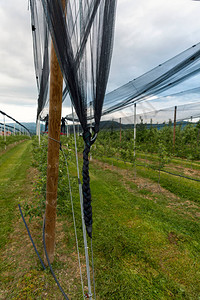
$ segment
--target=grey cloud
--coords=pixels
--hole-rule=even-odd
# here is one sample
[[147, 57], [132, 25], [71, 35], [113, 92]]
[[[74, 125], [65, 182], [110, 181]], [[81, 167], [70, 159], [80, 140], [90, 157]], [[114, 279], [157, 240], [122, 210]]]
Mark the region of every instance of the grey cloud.
[[[200, 18], [200, 2], [184, 0], [170, 0], [166, 1], [158, 0], [119, 0], [118, 4], [113, 58], [111, 66], [111, 72], [107, 91], [110, 91], [141, 75], [147, 71], [193, 45], [199, 42]], [[23, 0], [7, 0], [1, 2], [0, 13], [0, 103], [10, 103], [19, 105], [23, 105], [33, 103], [37, 101], [37, 93], [33, 58], [31, 29], [30, 22], [30, 12], [27, 10], [28, 2]], [[191, 84], [198, 83], [199, 78], [197, 78], [191, 83], [185, 83], [185, 87], [190, 88]]]
[[199, 42], [200, 14], [200, 3], [195, 3], [191, 1], [171, 1], [157, 1], [153, 0], [149, 1], [139, 0], [141, 1], [120, 1], [118, 7], [118, 12], [115, 39], [115, 46], [108, 90], [115, 88], [148, 71], [159, 64], [164, 62], [193, 45]]

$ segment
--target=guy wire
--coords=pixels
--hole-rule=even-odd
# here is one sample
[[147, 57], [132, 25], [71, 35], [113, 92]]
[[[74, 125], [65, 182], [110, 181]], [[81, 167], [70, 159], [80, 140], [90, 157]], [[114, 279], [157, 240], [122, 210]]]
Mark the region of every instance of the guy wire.
[[72, 103], [72, 108], [73, 126], [74, 137], [75, 147], [75, 151], [77, 167], [77, 172], [79, 188], [80, 204], [81, 208], [82, 226], [84, 243], [85, 253], [86, 267], [87, 271], [88, 287], [88, 293], [87, 298], [88, 296], [90, 300], [92, 299], [91, 286], [90, 276], [89, 259], [87, 242], [86, 231], [84, 219], [83, 205], [82, 186], [80, 179], [79, 167], [78, 160], [77, 146], [76, 137], [75, 127], [74, 118], [74, 114], [73, 105]]
[[73, 202], [71, 186], [70, 178], [69, 174], [69, 170], [66, 156], [63, 150], [60, 142], [50, 137], [48, 137], [52, 140], [59, 143], [60, 145], [60, 149], [63, 155], [65, 162], [67, 170], [67, 173], [69, 185], [70, 198], [72, 210], [73, 221], [74, 225], [74, 230], [75, 234], [76, 244], [78, 259], [80, 273], [81, 283], [82, 289], [83, 299], [85, 299], [84, 292], [84, 287], [82, 274], [80, 258], [79, 248], [78, 241], [77, 233], [76, 228], [76, 222], [75, 218]]
[[94, 270], [94, 266], [93, 253], [92, 238], [91, 239], [91, 249], [92, 263], [93, 278], [93, 282], [94, 294], [94, 299], [96, 300], [96, 296], [95, 285], [95, 276], [94, 272], [95, 274]]
[[76, 223], [74, 211], [73, 202], [71, 187], [71, 185], [70, 181], [68, 165], [66, 157], [64, 152], [61, 146], [61, 150], [63, 154], [67, 169], [67, 173], [69, 185], [70, 196], [72, 211], [74, 227], [76, 243], [78, 259], [79, 266], [80, 272], [81, 281], [82, 289], [83, 299], [85, 299], [84, 294], [84, 286], [83, 282], [81, 266], [80, 257], [78, 241], [77, 233], [76, 228]]

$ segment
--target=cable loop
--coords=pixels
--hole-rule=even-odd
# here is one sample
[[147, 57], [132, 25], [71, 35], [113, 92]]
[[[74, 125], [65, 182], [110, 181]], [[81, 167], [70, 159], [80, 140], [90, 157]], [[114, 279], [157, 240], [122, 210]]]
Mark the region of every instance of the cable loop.
[[89, 128], [87, 128], [87, 130], [83, 132], [83, 138], [86, 145], [90, 148], [95, 141], [97, 137], [98, 133], [97, 135], [97, 131], [96, 133], [95, 130], [94, 126], [92, 126], [93, 136], [91, 133]]
[[59, 141], [53, 138], [48, 136], [48, 138], [60, 144], [60, 149], [62, 152], [62, 146], [61, 141]]

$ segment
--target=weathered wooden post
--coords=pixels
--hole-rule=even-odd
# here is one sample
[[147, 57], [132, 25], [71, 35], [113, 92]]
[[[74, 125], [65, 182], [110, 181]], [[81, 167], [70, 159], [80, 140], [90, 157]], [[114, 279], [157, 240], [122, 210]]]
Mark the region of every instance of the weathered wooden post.
[[120, 144], [121, 142], [121, 118], [119, 119], [120, 125]]
[[5, 114], [4, 117], [4, 135], [5, 147], [5, 151], [6, 149], [6, 127]]
[[[54, 259], [55, 241], [56, 210], [57, 202], [57, 186], [58, 182], [59, 160], [59, 150], [60, 146], [59, 143], [60, 139], [61, 121], [62, 97], [63, 82], [63, 78], [58, 61], [54, 47], [52, 42], [51, 53], [51, 59], [50, 88], [49, 109], [48, 138], [48, 147], [47, 170], [46, 200], [45, 223], [45, 237], [46, 247], [50, 262], [52, 263]], [[46, 257], [44, 258], [45, 264], [47, 264]]]
[[174, 120], [173, 135], [173, 149], [175, 149], [175, 143], [176, 129], [176, 120], [177, 106], [175, 106], [174, 113]]
[[136, 146], [136, 103], [134, 103], [134, 159], [136, 154], [136, 148], [135, 150]]
[[67, 137], [69, 137], [69, 125], [67, 121], [66, 120], [67, 132]]

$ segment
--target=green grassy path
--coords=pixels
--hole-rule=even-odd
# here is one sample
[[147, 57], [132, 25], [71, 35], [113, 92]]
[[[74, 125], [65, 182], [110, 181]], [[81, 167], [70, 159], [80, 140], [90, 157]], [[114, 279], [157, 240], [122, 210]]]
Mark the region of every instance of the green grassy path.
[[[196, 197], [199, 190], [195, 182], [186, 182], [181, 177], [178, 181], [172, 177], [168, 185], [168, 177], [162, 176], [159, 190], [157, 173], [151, 169], [140, 173], [137, 167], [137, 180], [134, 179], [134, 169], [131, 165], [109, 159], [103, 159], [105, 163], [93, 159], [90, 163], [90, 171], [93, 213], [93, 238], [94, 260], [96, 275], [96, 285], [97, 299], [139, 299], [143, 300], [152, 299], [199, 299], [200, 291], [199, 254], [200, 249], [199, 236], [200, 226], [199, 217], [200, 207]], [[80, 214], [77, 214], [77, 228], [81, 227], [80, 221]], [[189, 197], [185, 192], [186, 188], [194, 193]], [[72, 163], [70, 167], [71, 174], [76, 175]], [[78, 198], [74, 206], [78, 210]], [[82, 159], [80, 159], [80, 169], [82, 165]], [[178, 196], [183, 194], [183, 198]]]
[[[90, 171], [93, 213], [93, 244], [97, 299], [121, 300], [137, 300], [200, 299], [200, 265], [199, 261], [200, 247], [199, 239], [200, 225], [199, 219], [200, 213], [200, 206], [197, 197], [200, 188], [194, 182], [188, 182], [181, 178], [175, 180], [168, 175], [161, 174], [160, 186], [158, 187], [158, 173], [153, 170], [137, 168], [137, 178], [134, 178], [134, 169], [132, 165], [109, 159], [96, 160], [94, 157], [90, 164]], [[1, 196], [4, 213], [4, 229], [3, 233], [5, 246], [2, 252], [4, 260], [3, 269], [3, 299], [63, 299], [49, 271], [42, 270], [26, 232], [23, 222], [17, 218], [17, 205], [20, 201], [25, 212], [24, 200], [31, 204], [35, 202], [33, 185], [37, 179], [33, 176], [35, 171], [30, 168], [30, 143], [26, 142], [5, 153], [0, 159], [0, 178]], [[71, 300], [81, 299], [80, 283], [73, 225], [69, 195], [63, 192], [67, 190], [67, 185], [61, 182], [60, 204], [68, 202], [62, 214], [58, 214], [56, 229], [56, 253], [53, 268], [63, 288]], [[69, 159], [69, 165], [76, 220], [76, 224], [83, 272], [84, 284], [87, 283], [84, 256], [84, 247], [82, 235], [79, 197], [77, 179], [73, 177], [76, 173], [76, 165], [73, 159]], [[41, 216], [33, 219], [29, 225], [30, 230], [39, 252], [42, 253], [42, 213]], [[82, 155], [79, 162], [80, 172], [82, 167]], [[8, 234], [12, 229], [11, 224], [16, 224], [12, 233]], [[62, 161], [59, 168], [64, 172]], [[41, 163], [39, 151], [37, 161]], [[10, 224], [10, 228], [5, 227]]]
[[[183, 199], [196, 202], [198, 204], [200, 204], [200, 183], [183, 178], [179, 177], [176, 177], [172, 175], [161, 172], [160, 179], [160, 185], [172, 193]], [[149, 168], [145, 168], [140, 166], [137, 166], [136, 170], [138, 175], [151, 180], [158, 183], [159, 174], [157, 170], [154, 170]], [[105, 157], [101, 159], [102, 161], [120, 168], [121, 169], [126, 169], [132, 172], [132, 176], [134, 176], [134, 169], [132, 164], [130, 163], [125, 163], [122, 161], [117, 160], [112, 158], [105, 158]]]
[[197, 219], [190, 218], [186, 215], [181, 215], [170, 208], [170, 204], [174, 201], [161, 194], [149, 193], [143, 189], [139, 189], [132, 183], [127, 181], [125, 177], [125, 184], [122, 175], [122, 174], [110, 169], [103, 170], [92, 163], [90, 164], [91, 186], [93, 196], [94, 240], [95, 263], [97, 275], [97, 292], [102, 295], [100, 299], [197, 299], [200, 291], [199, 280], [199, 265], [198, 261], [199, 255], [199, 235], [200, 225]]
[[18, 203], [18, 199], [24, 188], [24, 183], [26, 176], [27, 171], [31, 164], [30, 155], [31, 140], [19, 144], [5, 153], [0, 157], [0, 204], [1, 208], [0, 213], [0, 234], [1, 238], [0, 243], [0, 247], [4, 246], [8, 240], [8, 235], [12, 230], [12, 223], [14, 216], [14, 211], [16, 208]]

